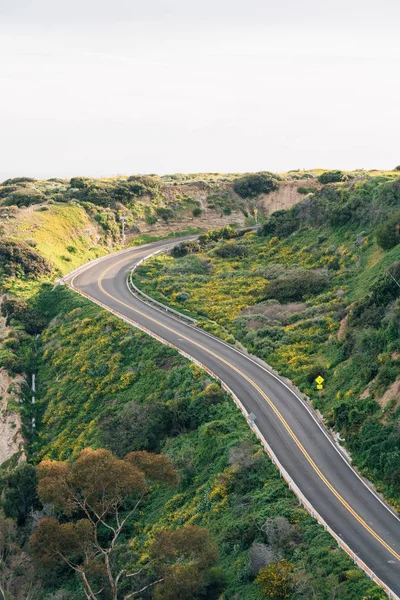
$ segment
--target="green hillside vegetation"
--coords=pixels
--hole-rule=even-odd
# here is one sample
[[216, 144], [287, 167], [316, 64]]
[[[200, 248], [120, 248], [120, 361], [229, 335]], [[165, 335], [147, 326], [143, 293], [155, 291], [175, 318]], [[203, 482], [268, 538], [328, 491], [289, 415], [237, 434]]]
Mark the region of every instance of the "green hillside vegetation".
[[[108, 448], [120, 457], [140, 449], [168, 455], [179, 473], [180, 483], [177, 489], [155, 487], [146, 499], [139, 517], [130, 523], [121, 543], [120, 560], [132, 564], [132, 555], [141, 561], [160, 531], [171, 531], [183, 526], [198, 526], [209, 531], [218, 549], [219, 557], [196, 598], [232, 598], [235, 594], [247, 600], [265, 598], [256, 579], [258, 572], [264, 587], [280, 568], [280, 561], [286, 561], [290, 567], [283, 581], [292, 598], [328, 598], [332, 589], [346, 599], [383, 598], [384, 594], [369, 579], [354, 568], [350, 559], [336, 547], [329, 535], [300, 507], [253, 435], [230, 397], [200, 369], [169, 348], [160, 344], [59, 285], [54, 292], [45, 288], [35, 307], [50, 323], [38, 340], [32, 338], [15, 352], [22, 353], [25, 371], [35, 370], [38, 382], [37, 401], [33, 407], [28, 401], [29, 391], [22, 409], [27, 425], [34, 414], [38, 424], [37, 434], [27, 427], [28, 451], [35, 463], [44, 458], [75, 459], [84, 447]], [[57, 593], [78, 600], [84, 597], [78, 578], [59, 568], [55, 571], [39, 572], [43, 588], [36, 598], [50, 600]], [[3, 483], [3, 504], [6, 515], [15, 517], [15, 503], [6, 502], [17, 483], [7, 476]], [[30, 531], [30, 506], [39, 502], [35, 494], [23, 507], [19, 516], [21, 531]], [[188, 597], [176, 590], [175, 600]], [[268, 573], [259, 570], [270, 564]]]
[[[251, 207], [257, 194], [269, 193], [279, 181], [316, 178], [322, 171], [281, 174], [139, 176], [101, 180], [81, 178], [40, 182], [21, 177], [0, 185], [2, 233], [0, 240], [0, 287], [6, 295], [0, 308], [8, 326], [0, 352], [0, 365], [11, 375], [26, 375], [21, 398], [16, 393], [8, 408], [22, 415], [28, 462], [17, 465], [19, 453], [0, 468], [0, 530], [7, 532], [4, 541], [5, 557], [0, 582], [6, 586], [9, 600], [83, 600], [85, 596], [79, 574], [59, 565], [42, 564], [42, 543], [47, 550], [55, 540], [48, 532], [68, 532], [71, 553], [83, 551], [78, 533], [82, 515], [70, 513], [37, 489], [37, 467], [42, 460], [68, 461], [70, 471], [88, 448], [110, 450], [118, 460], [141, 450], [168, 456], [180, 476], [177, 489], [152, 482], [139, 511], [118, 539], [112, 569], [141, 567], [153, 552], [155, 540], [182, 540], [181, 527], [216, 546], [213, 562], [205, 562], [193, 592], [152, 588], [137, 596], [144, 600], [172, 597], [176, 600], [221, 600], [266, 598], [376, 600], [386, 595], [365, 577], [298, 503], [254, 437], [231, 398], [202, 371], [173, 350], [149, 338], [60, 285], [54, 286], [55, 278], [119, 245], [120, 235], [119, 215], [129, 213], [132, 224], [139, 218], [167, 220], [197, 207], [186, 186], [207, 189], [208, 199], [220, 212]], [[334, 425], [341, 430], [361, 467], [394, 499], [398, 497], [397, 435], [397, 403], [388, 403], [383, 410], [375, 400], [396, 379], [399, 352], [397, 291], [385, 270], [398, 277], [399, 244], [384, 250], [374, 237], [375, 223], [387, 228], [397, 240], [398, 180], [388, 173], [377, 178], [361, 173], [346, 174], [347, 181], [325, 188], [290, 211], [275, 214], [258, 235], [230, 227], [202, 234], [198, 241], [181, 243], [170, 257], [160, 257], [143, 265], [138, 275], [139, 285], [188, 313], [201, 317], [199, 324], [233, 342], [233, 335], [292, 379], [312, 397]], [[327, 218], [338, 201], [357, 220], [336, 225]], [[29, 539], [39, 519], [47, 518], [47, 536]], [[312, 381], [320, 372], [326, 379], [326, 388], [318, 399]], [[101, 590], [103, 568], [95, 560], [89, 571]], [[29, 386], [33, 372], [37, 382], [36, 404], [32, 404]], [[363, 202], [361, 210], [355, 209], [354, 189]], [[111, 600], [106, 585], [97, 600]], [[106, 530], [99, 527], [101, 542], [107, 542]], [[358, 400], [368, 384], [369, 397]], [[137, 585], [149, 583], [144, 574]]]
[[[36, 207], [43, 211], [52, 210], [51, 204], [56, 203], [59, 215], [61, 210], [59, 205], [76, 206], [76, 212], [80, 207], [92, 219], [96, 221], [110, 239], [116, 239], [120, 231], [119, 217], [123, 215], [126, 219], [127, 229], [134, 228], [139, 221], [151, 225], [159, 221], [166, 223], [172, 219], [182, 219], [186, 213], [197, 217], [201, 215], [201, 207], [197, 196], [201, 192], [202, 196], [207, 198], [207, 207], [228, 215], [227, 210], [240, 210], [247, 214], [246, 194], [235, 192], [233, 182], [245, 182], [247, 178], [236, 175], [227, 176], [207, 174], [200, 175], [176, 176], [137, 175], [113, 178], [95, 179], [84, 177], [74, 177], [69, 180], [48, 180], [38, 181], [27, 178], [18, 178], [5, 181], [0, 186], [0, 204], [3, 215], [8, 215], [19, 208]], [[34, 224], [30, 215], [29, 224]], [[260, 188], [260, 192], [270, 190]], [[266, 181], [272, 181], [269, 175]]]
[[[170, 256], [159, 256], [141, 266], [136, 275], [136, 284], [156, 298], [201, 319], [198, 323], [210, 330], [223, 331], [239, 340], [253, 353], [264, 359], [308, 395], [325, 416], [327, 423], [340, 433], [361, 472], [374, 481], [396, 507], [400, 509], [400, 435], [398, 427], [400, 399], [398, 389], [400, 366], [400, 307], [399, 303], [400, 257], [399, 231], [400, 178], [388, 175], [361, 181], [327, 185], [289, 210], [275, 212], [257, 234], [250, 233], [227, 240], [219, 235], [200, 239], [199, 243], [183, 244]], [[325, 378], [324, 388], [319, 396], [316, 390], [315, 377], [320, 374]]]

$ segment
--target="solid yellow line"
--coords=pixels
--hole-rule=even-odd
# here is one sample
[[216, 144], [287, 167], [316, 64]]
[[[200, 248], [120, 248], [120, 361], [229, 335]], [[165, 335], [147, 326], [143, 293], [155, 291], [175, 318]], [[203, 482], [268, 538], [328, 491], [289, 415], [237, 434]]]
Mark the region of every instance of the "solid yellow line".
[[239, 369], [232, 364], [204, 346], [200, 344], [153, 318], [125, 303], [108, 293], [102, 285], [103, 278], [109, 270], [128, 260], [133, 259], [130, 257], [117, 262], [105, 269], [98, 279], [98, 285], [100, 289], [105, 295], [132, 311], [142, 316], [201, 349], [226, 365], [236, 372], [254, 387], [265, 400], [278, 418], [309, 463], [320, 478], [339, 501], [358, 522], [387, 550], [400, 562], [400, 555], [376, 533], [348, 503], [339, 493], [327, 479], [295, 434], [283, 416], [272, 401], [255, 382]]

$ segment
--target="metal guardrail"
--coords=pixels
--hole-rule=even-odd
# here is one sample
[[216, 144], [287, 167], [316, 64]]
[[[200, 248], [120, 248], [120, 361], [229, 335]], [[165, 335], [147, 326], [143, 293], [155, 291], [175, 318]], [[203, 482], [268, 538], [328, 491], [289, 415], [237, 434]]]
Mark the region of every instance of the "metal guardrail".
[[[71, 287], [78, 293], [129, 324], [149, 335], [161, 343], [174, 349], [180, 354], [204, 370], [214, 379], [220, 382], [223, 389], [230, 394], [240, 411], [241, 411], [253, 432], [259, 440], [273, 463], [278, 469], [281, 475], [306, 511], [334, 538], [340, 549], [344, 550], [353, 561], [371, 580], [385, 591], [391, 600], [400, 600], [400, 597], [393, 592], [351, 549], [332, 529], [306, 498], [287, 472], [258, 428], [254, 423], [250, 421], [248, 412], [240, 400], [224, 381], [221, 380], [214, 372], [190, 355], [145, 327], [72, 286]], [[152, 254], [147, 258], [166, 250], [164, 249]], [[145, 260], [144, 258], [136, 264], [136, 268]], [[164, 308], [169, 308], [162, 305], [160, 305]], [[177, 311], [172, 311], [182, 315]]]
[[145, 293], [133, 283], [133, 274], [140, 265], [147, 260], [157, 255], [166, 251], [166, 247], [159, 250], [150, 254], [138, 261], [132, 269], [129, 276], [128, 281], [130, 287], [133, 292], [145, 298], [149, 303], [154, 304], [161, 308], [167, 312], [170, 312], [182, 319], [183, 318], [189, 321], [194, 324], [196, 324], [197, 320], [176, 310], [171, 308], [164, 304], [154, 299], [150, 296]]

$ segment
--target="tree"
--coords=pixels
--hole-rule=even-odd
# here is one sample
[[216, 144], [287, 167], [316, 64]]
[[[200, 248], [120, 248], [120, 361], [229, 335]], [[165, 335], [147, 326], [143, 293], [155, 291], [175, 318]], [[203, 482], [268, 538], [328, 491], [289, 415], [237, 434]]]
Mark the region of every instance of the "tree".
[[171, 415], [166, 405], [155, 400], [141, 406], [133, 400], [124, 405], [120, 411], [111, 410], [107, 411], [99, 423], [102, 443], [118, 456], [124, 456], [127, 452], [139, 450], [157, 451], [167, 432], [171, 430]]
[[95, 586], [99, 585], [111, 600], [121, 598], [120, 587], [124, 588], [124, 600], [131, 599], [152, 586], [167, 585], [167, 578], [181, 576], [187, 581], [191, 572], [199, 584], [201, 572], [209, 566], [215, 557], [215, 548], [209, 537], [208, 533], [198, 528], [184, 528], [177, 532], [161, 532], [151, 544], [149, 561], [139, 568], [131, 571], [114, 559], [117, 542], [122, 532], [137, 511], [152, 483], [174, 486], [178, 483], [178, 475], [168, 457], [143, 451], [132, 452], [123, 459], [116, 458], [109, 450], [84, 449], [74, 463], [68, 463], [46, 460], [38, 466], [38, 494], [43, 503], [51, 503], [68, 521], [63, 523], [54, 518], [46, 518], [41, 520], [30, 541], [32, 552], [37, 562], [48, 569], [65, 563], [81, 577], [86, 598], [92, 600], [98, 600], [100, 594]]
[[258, 574], [261, 568], [265, 568], [268, 564], [277, 560], [277, 555], [274, 549], [265, 544], [261, 543], [253, 543], [250, 549], [249, 554], [249, 569], [250, 573], [254, 576]]
[[336, 170], [332, 171], [326, 171], [321, 174], [318, 178], [318, 181], [323, 184], [339, 182], [345, 181], [347, 178], [345, 174], [341, 171], [339, 170]]
[[35, 335], [41, 332], [45, 326], [46, 322], [42, 315], [36, 310], [31, 307], [27, 301], [16, 297], [9, 297], [4, 299], [1, 305], [1, 314], [6, 317], [6, 325], [10, 324], [12, 318], [14, 319], [22, 324], [28, 334]]
[[23, 526], [31, 510], [40, 508], [36, 491], [37, 480], [36, 475], [36, 471], [33, 465], [23, 462], [10, 472], [5, 473], [2, 477], [0, 484], [2, 496], [2, 503], [6, 517], [10, 517], [17, 520], [18, 525]]
[[238, 179], [234, 183], [234, 190], [241, 198], [252, 198], [262, 193], [268, 194], [278, 188], [277, 177], [267, 172], [262, 172], [260, 173], [256, 173], [244, 176]]
[[207, 531], [195, 526], [187, 526], [174, 531], [160, 531], [156, 536], [151, 552], [153, 559], [160, 561], [159, 571], [161, 575], [160, 582], [155, 591], [154, 600], [191, 600], [194, 594], [198, 593], [206, 584], [205, 570], [215, 562], [217, 557], [216, 548]]
[[17, 542], [17, 532], [15, 524], [13, 520], [5, 517], [3, 513], [0, 513], [0, 599], [5, 600], [17, 599], [33, 600], [38, 590], [34, 588], [33, 581], [33, 571], [30, 559], [26, 552], [22, 551]]
[[300, 221], [296, 212], [293, 210], [279, 210], [273, 213], [269, 219], [258, 231], [259, 236], [275, 235], [280, 238], [287, 237], [295, 231], [300, 226]]
[[291, 588], [291, 579], [292, 565], [286, 560], [284, 559], [278, 562], [272, 562], [265, 567], [260, 569], [256, 581], [260, 586], [264, 597], [269, 600], [278, 600], [286, 598], [290, 598]]
[[377, 227], [376, 232], [376, 240], [379, 246], [384, 250], [389, 250], [395, 246], [400, 243], [400, 212], [398, 212], [393, 215], [384, 223]]

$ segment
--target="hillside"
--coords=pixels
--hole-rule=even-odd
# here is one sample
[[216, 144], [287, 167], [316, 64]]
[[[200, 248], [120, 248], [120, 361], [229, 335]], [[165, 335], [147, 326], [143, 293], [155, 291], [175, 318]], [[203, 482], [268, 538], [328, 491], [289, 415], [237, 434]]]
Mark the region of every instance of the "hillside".
[[[400, 247], [399, 241], [400, 177], [385, 176], [352, 183], [329, 184], [288, 211], [276, 212], [258, 232], [239, 236], [233, 232], [202, 236], [199, 243], [184, 243], [170, 256], [160, 256], [149, 261], [138, 270], [135, 283], [160, 300], [200, 318], [200, 324], [210, 330], [232, 335], [251, 352], [264, 359], [282, 375], [288, 377], [324, 415], [326, 422], [340, 434], [362, 473], [373, 480], [397, 508], [400, 500], [399, 457], [400, 438], [397, 425], [399, 416], [400, 328], [399, 309]], [[325, 378], [324, 389], [318, 394], [314, 380], [319, 375]]]
[[[146, 501], [143, 515], [127, 533], [132, 536], [132, 552], [137, 553], [150, 542], [157, 531], [187, 524], [205, 527], [217, 543], [220, 557], [206, 591], [197, 598], [232, 597], [260, 600], [263, 596], [253, 579], [269, 554], [276, 560], [285, 559], [292, 565], [297, 591], [294, 598], [309, 598], [310, 593], [325, 599], [331, 588], [339, 590], [343, 598], [381, 597], [380, 593], [368, 579], [355, 570], [349, 558], [333, 546], [331, 539], [302, 509], [265, 454], [229, 396], [204, 373], [174, 351], [163, 346], [59, 286], [52, 294], [52, 304], [48, 316], [52, 324], [42, 333], [35, 363], [39, 385], [34, 413], [40, 425], [36, 435], [30, 436], [29, 454], [37, 461], [42, 458], [67, 459], [76, 457], [81, 449], [88, 446], [109, 448], [119, 456], [138, 449], [166, 453], [179, 470], [181, 484], [175, 492], [155, 490]], [[81, 596], [74, 580], [64, 580], [62, 589], [78, 600]], [[46, 582], [47, 599], [58, 586], [50, 580]], [[50, 306], [47, 294], [42, 300], [46, 308]], [[176, 598], [187, 597], [176, 590]]]
[[[52, 230], [63, 235], [66, 231], [58, 232], [61, 222], [75, 228], [74, 237], [84, 236], [92, 253], [98, 244], [107, 245], [120, 241], [121, 229], [120, 216], [126, 217], [126, 233], [129, 240], [139, 234], [154, 235], [164, 235], [190, 227], [207, 229], [232, 223], [247, 224], [254, 222], [254, 208], [258, 209], [260, 217], [270, 214], [276, 210], [288, 208], [302, 199], [304, 194], [321, 187], [316, 177], [321, 171], [297, 172], [283, 174], [225, 175], [218, 174], [170, 175], [160, 177], [155, 175], [122, 177], [107, 179], [96, 179], [77, 177], [67, 180], [52, 179], [39, 181], [25, 177], [7, 180], [0, 184], [0, 214], [2, 234], [37, 240], [37, 230]], [[240, 182], [253, 179], [254, 187], [240, 187]], [[75, 214], [69, 218], [65, 209], [75, 205]], [[42, 250], [46, 253], [45, 244], [53, 241], [42, 236]], [[264, 186], [270, 180], [274, 181], [274, 186]], [[55, 227], [47, 227], [52, 222]], [[48, 215], [40, 214], [47, 211]]]
[[[144, 236], [171, 236], [173, 232], [233, 223], [254, 224], [254, 207], [263, 226], [259, 233], [241, 233], [230, 227], [202, 234], [199, 242], [183, 243], [171, 256], [155, 258], [137, 272], [137, 285], [186, 312], [200, 317], [199, 325], [233, 341], [233, 336], [288, 377], [306, 393], [344, 437], [362, 471], [372, 478], [394, 503], [399, 499], [397, 472], [397, 399], [399, 319], [397, 291], [381, 271], [388, 268], [397, 277], [400, 244], [397, 246], [396, 211], [399, 207], [399, 179], [397, 174], [342, 174], [343, 183], [327, 185], [317, 179], [321, 172], [287, 174], [155, 176], [94, 180], [88, 179], [4, 182], [0, 189], [3, 230], [0, 242], [3, 331], [3, 345], [0, 356], [5, 425], [15, 438], [3, 456], [0, 500], [6, 517], [16, 519], [18, 544], [4, 570], [11, 599], [26, 599], [30, 589], [38, 600], [82, 600], [85, 596], [77, 577], [59, 565], [54, 571], [32, 562], [28, 538], [40, 519], [58, 512], [41, 503], [36, 492], [36, 465], [44, 459], [75, 461], [84, 448], [107, 448], [120, 458], [139, 449], [168, 455], [179, 473], [179, 488], [151, 487], [139, 515], [129, 526], [118, 546], [116, 564], [140, 568], [152, 543], [160, 533], [193, 524], [210, 533], [219, 557], [190, 596], [178, 585], [173, 599], [270, 599], [256, 573], [265, 574], [265, 583], [281, 577], [281, 592], [293, 599], [314, 598], [379, 599], [385, 595], [336, 548], [330, 537], [298, 505], [227, 394], [204, 373], [172, 350], [140, 333], [61, 286], [53, 286], [55, 278], [121, 244], [120, 215], [126, 216], [133, 244]], [[394, 229], [393, 248], [379, 248], [374, 237], [378, 224]], [[314, 377], [321, 372], [327, 384], [319, 397], [315, 392]], [[164, 598], [156, 587], [136, 597]], [[24, 576], [15, 575], [16, 555], [24, 565]], [[32, 374], [36, 377], [35, 404], [30, 403]], [[107, 588], [98, 595], [99, 600], [109, 600]], [[370, 457], [371, 434], [375, 444]], [[277, 209], [293, 205], [290, 211]]]

